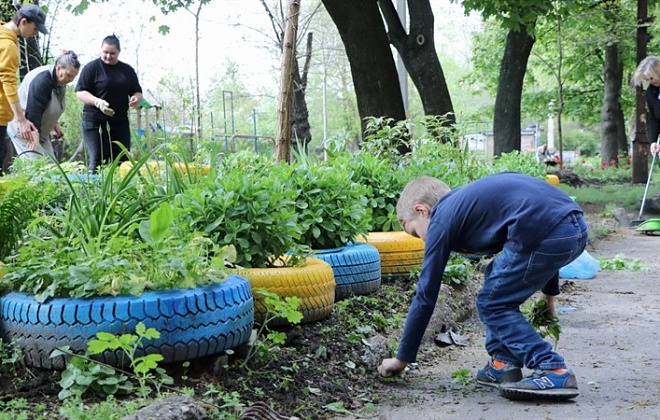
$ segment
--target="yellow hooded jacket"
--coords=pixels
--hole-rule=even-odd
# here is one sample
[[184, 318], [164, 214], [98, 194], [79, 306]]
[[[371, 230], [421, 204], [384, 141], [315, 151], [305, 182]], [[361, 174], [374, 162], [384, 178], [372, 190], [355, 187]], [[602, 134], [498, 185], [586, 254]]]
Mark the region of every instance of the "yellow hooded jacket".
[[18, 38], [15, 32], [0, 25], [0, 126], [7, 126], [9, 122], [13, 119], [13, 112], [9, 103], [19, 102], [18, 91], [18, 76], [17, 74], [19, 66]]

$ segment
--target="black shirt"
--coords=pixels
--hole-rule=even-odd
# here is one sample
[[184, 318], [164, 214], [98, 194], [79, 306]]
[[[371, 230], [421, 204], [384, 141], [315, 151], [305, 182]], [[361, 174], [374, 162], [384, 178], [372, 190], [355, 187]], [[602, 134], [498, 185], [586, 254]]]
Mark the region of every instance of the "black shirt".
[[115, 111], [115, 117], [107, 117], [98, 109], [94, 106], [85, 104], [83, 111], [83, 120], [113, 119], [128, 119], [128, 106], [129, 97], [138, 92], [142, 92], [137, 75], [132, 67], [126, 63], [120, 62], [114, 65], [105, 64], [99, 57], [86, 65], [82, 70], [76, 86], [76, 91], [87, 91], [99, 98], [106, 100], [111, 108]]

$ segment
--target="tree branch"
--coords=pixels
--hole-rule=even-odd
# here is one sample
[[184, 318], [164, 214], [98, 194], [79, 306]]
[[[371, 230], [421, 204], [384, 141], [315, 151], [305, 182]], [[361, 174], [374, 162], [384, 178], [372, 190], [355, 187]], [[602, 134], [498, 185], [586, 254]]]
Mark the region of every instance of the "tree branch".
[[378, 4], [388, 28], [388, 35], [390, 42], [399, 52], [404, 45], [407, 34], [402, 24], [396, 9], [391, 0], [378, 0]]

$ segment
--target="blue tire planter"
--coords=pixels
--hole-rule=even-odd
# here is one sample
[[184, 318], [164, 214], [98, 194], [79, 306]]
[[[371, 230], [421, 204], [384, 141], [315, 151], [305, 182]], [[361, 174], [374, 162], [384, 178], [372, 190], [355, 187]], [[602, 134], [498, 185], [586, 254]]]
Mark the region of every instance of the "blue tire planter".
[[[58, 347], [67, 346], [75, 353], [85, 353], [89, 339], [96, 339], [96, 332], [107, 332], [115, 335], [134, 334], [136, 325], [141, 321], [149, 328], [155, 328], [161, 334], [159, 339], [143, 341], [143, 346], [137, 355], [158, 353], [164, 356], [164, 363], [178, 362], [215, 354], [238, 346], [248, 341], [253, 327], [254, 319], [254, 304], [250, 283], [243, 277], [231, 274], [224, 282], [195, 288], [145, 292], [140, 296], [101, 296], [87, 299], [65, 298], [50, 299], [43, 303], [36, 302], [30, 294], [12, 292], [0, 297], [0, 334], [4, 340], [15, 340], [24, 353], [27, 366], [46, 369], [65, 369], [67, 360], [64, 356], [50, 358], [50, 353]], [[115, 366], [125, 366], [127, 362], [120, 351], [109, 351], [94, 357], [99, 361]]]
[[335, 301], [354, 295], [362, 295], [371, 293], [377, 290], [381, 284], [381, 264], [380, 255], [378, 249], [372, 245], [365, 243], [356, 243], [341, 248], [324, 250], [316, 250], [314, 257], [325, 261], [332, 267], [336, 282], [335, 297]]

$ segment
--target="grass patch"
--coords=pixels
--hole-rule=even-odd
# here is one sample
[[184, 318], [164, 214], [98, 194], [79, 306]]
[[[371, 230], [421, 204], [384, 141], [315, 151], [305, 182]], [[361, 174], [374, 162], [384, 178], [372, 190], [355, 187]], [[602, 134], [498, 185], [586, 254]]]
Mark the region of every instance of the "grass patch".
[[[600, 186], [587, 186], [576, 188], [564, 184], [560, 184], [560, 188], [569, 195], [576, 197], [576, 202], [583, 207], [589, 205], [604, 211], [613, 203], [617, 203], [627, 211], [638, 211], [644, 193], [645, 185], [635, 184], [608, 184]], [[653, 181], [649, 189], [648, 196], [655, 194], [660, 187], [660, 183], [655, 183], [658, 187], [654, 188]]]

